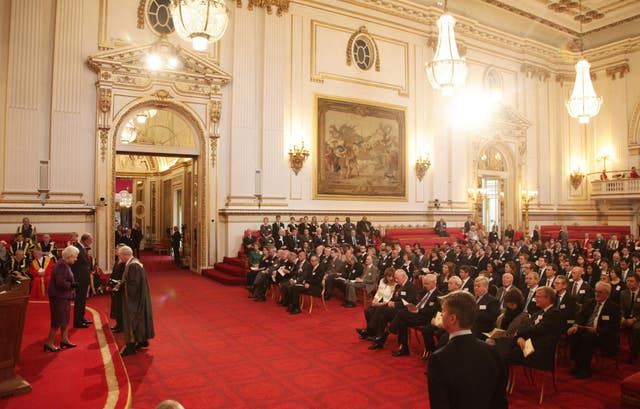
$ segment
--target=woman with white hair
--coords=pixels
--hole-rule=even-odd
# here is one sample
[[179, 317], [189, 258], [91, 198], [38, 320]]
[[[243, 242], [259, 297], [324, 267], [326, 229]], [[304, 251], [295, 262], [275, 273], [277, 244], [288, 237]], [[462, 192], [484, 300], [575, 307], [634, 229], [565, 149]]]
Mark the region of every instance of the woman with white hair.
[[[80, 250], [73, 246], [68, 246], [62, 251], [61, 258], [55, 265], [51, 274], [51, 278], [48, 289], [48, 294], [50, 302], [51, 326], [48, 336], [43, 348], [45, 352], [58, 352], [62, 349], [76, 347], [76, 345], [70, 342], [68, 334], [68, 329], [70, 321], [70, 306], [71, 302], [74, 298], [74, 289], [78, 289], [78, 284], [75, 280], [70, 266], [76, 262]], [[61, 331], [61, 337], [60, 348], [56, 347], [53, 342], [56, 333], [59, 328]]]

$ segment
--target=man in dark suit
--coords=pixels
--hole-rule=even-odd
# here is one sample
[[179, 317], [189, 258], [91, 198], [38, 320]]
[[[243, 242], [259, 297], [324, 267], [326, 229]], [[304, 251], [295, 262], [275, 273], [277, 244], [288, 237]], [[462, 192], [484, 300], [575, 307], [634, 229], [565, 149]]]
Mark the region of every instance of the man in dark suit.
[[622, 316], [622, 328], [626, 328], [631, 330], [630, 349], [631, 353], [629, 363], [634, 364], [640, 351], [640, 276], [635, 273], [628, 275], [626, 282], [628, 287], [622, 291], [620, 297], [620, 304]]
[[386, 306], [378, 308], [371, 319], [367, 328], [367, 333], [375, 335], [373, 344], [368, 348], [372, 350], [377, 349], [382, 349], [389, 333], [385, 330], [386, 325], [394, 319], [397, 313], [407, 309], [405, 303], [416, 304], [417, 292], [415, 287], [408, 277], [407, 273], [403, 270], [396, 270], [394, 274], [394, 278], [397, 284], [393, 296]]
[[371, 222], [367, 221], [367, 216], [363, 216], [361, 220], [357, 222], [356, 227], [357, 233], [360, 234], [368, 233], [369, 235], [371, 234], [373, 230]]
[[498, 299], [501, 311], [505, 309], [503, 301], [504, 296], [510, 289], [517, 288], [513, 284], [513, 275], [510, 273], [504, 273], [501, 279], [502, 283], [502, 287], [498, 288], [496, 295], [496, 299]]
[[489, 285], [489, 281], [487, 277], [482, 276], [474, 279], [474, 293], [476, 297], [476, 301], [478, 308], [478, 313], [474, 325], [472, 329], [475, 336], [483, 340], [487, 338], [483, 333], [491, 332], [495, 327], [496, 321], [500, 312], [499, 301], [488, 293]]
[[293, 228], [290, 233], [290, 234], [285, 237], [285, 245], [289, 251], [299, 251], [302, 247], [301, 241], [298, 235], [298, 231], [297, 228]]
[[[562, 330], [562, 317], [559, 311], [554, 308], [555, 300], [556, 296], [554, 290], [550, 287], [544, 286], [536, 289], [535, 300], [539, 311], [533, 316], [529, 326], [517, 333], [517, 343], [520, 348], [513, 348], [513, 355], [510, 360], [512, 362], [522, 362], [531, 367], [543, 370], [553, 370], [555, 367], [555, 349]], [[534, 348], [534, 352], [526, 357], [524, 357], [522, 352], [528, 339], [530, 339]]]
[[173, 251], [174, 259], [174, 263], [179, 266], [181, 265], [180, 254], [180, 248], [182, 237], [178, 226], [174, 226], [173, 230], [173, 234], [171, 236], [171, 246]]
[[[394, 357], [409, 355], [408, 340], [408, 328], [427, 325], [431, 327], [431, 321], [439, 310], [440, 306], [437, 289], [437, 276], [433, 274], [422, 275], [422, 282], [425, 292], [417, 304], [409, 304], [406, 309], [398, 312], [390, 324], [389, 331], [398, 335], [399, 350], [391, 352]], [[436, 348], [432, 337], [425, 337], [425, 348], [427, 352], [431, 352]], [[431, 333], [435, 332], [435, 328]]]
[[307, 253], [301, 249], [297, 254], [297, 259], [293, 260], [293, 267], [290, 271], [288, 280], [283, 281], [279, 284], [281, 293], [281, 299], [280, 304], [290, 310], [290, 306], [293, 287], [297, 284], [303, 282], [304, 277], [306, 277], [310, 274], [312, 267], [310, 263], [307, 259]]
[[301, 282], [299, 281], [292, 287], [289, 312], [292, 314], [297, 314], [301, 313], [299, 306], [299, 302], [301, 294], [309, 294], [317, 297], [321, 296], [322, 290], [322, 282], [324, 277], [324, 273], [320, 267], [320, 263], [317, 255], [310, 256], [311, 271], [303, 278]]
[[591, 286], [587, 282], [583, 280], [584, 269], [578, 266], [574, 266], [571, 271], [573, 282], [569, 291], [571, 295], [575, 300], [579, 307], [593, 298]]
[[473, 294], [474, 285], [473, 280], [470, 276], [471, 274], [471, 267], [466, 265], [462, 265], [459, 270], [459, 275], [462, 281], [462, 286], [461, 290]]
[[575, 301], [568, 291], [568, 280], [566, 276], [562, 275], [558, 275], [554, 281], [554, 288], [556, 292], [556, 297], [555, 308], [559, 310], [562, 318], [562, 332], [565, 333], [575, 322], [578, 307]]
[[536, 292], [538, 288], [538, 284], [540, 280], [538, 273], [531, 271], [527, 273], [525, 280], [527, 285], [526, 290], [523, 294], [525, 296], [525, 300], [524, 309], [531, 315], [533, 315], [540, 311], [536, 302]]
[[85, 310], [87, 293], [91, 277], [91, 264], [86, 250], [91, 247], [93, 240], [92, 234], [84, 233], [81, 237], [80, 241], [75, 244], [75, 247], [78, 248], [79, 252], [76, 262], [71, 266], [74, 278], [79, 285], [75, 292], [74, 311], [74, 328], [86, 328], [94, 322], [85, 319]]
[[579, 379], [589, 378], [591, 374], [591, 362], [594, 351], [599, 348], [603, 356], [616, 356], [619, 351], [619, 329], [621, 321], [621, 314], [620, 307], [610, 299], [611, 285], [605, 282], [597, 282], [595, 292], [595, 299], [584, 304], [574, 324], [566, 333], [570, 336], [571, 356], [575, 363], [575, 367], [569, 373]]
[[507, 373], [501, 357], [495, 348], [475, 338], [471, 332], [478, 310], [473, 296], [463, 292], [453, 292], [444, 299], [442, 310], [442, 324], [449, 336], [449, 341], [430, 356], [427, 373], [430, 404], [431, 408], [466, 409], [508, 409], [506, 394]]
[[351, 222], [350, 217], [346, 217], [345, 219], [346, 221], [343, 226], [342, 230], [344, 237], [345, 242], [351, 244], [350, 238], [351, 236], [351, 232], [356, 230], [356, 226], [352, 223]]
[[277, 240], [275, 236], [279, 236], [283, 233], [280, 231], [285, 229], [285, 225], [284, 224], [281, 220], [281, 216], [276, 214], [275, 221], [272, 225], [272, 233], [274, 236], [274, 239]]

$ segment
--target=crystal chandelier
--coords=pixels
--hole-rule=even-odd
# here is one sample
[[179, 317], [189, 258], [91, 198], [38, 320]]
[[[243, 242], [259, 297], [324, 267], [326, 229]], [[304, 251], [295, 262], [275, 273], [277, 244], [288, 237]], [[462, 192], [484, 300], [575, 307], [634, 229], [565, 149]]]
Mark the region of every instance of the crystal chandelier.
[[225, 4], [224, 0], [172, 0], [170, 8], [176, 32], [180, 37], [187, 41], [192, 41], [192, 45], [195, 50], [200, 51], [206, 50], [208, 43], [218, 41], [224, 34], [227, 28], [229, 21], [229, 11]]
[[129, 121], [124, 127], [120, 135], [120, 139], [121, 143], [126, 144], [127, 144], [131, 143], [135, 141], [137, 137], [138, 131], [134, 124], [133, 125], [133, 121]]
[[455, 19], [451, 15], [447, 13], [447, 2], [445, 1], [444, 14], [437, 20], [438, 32], [438, 42], [435, 55], [433, 61], [426, 64], [426, 69], [429, 81], [435, 89], [440, 89], [444, 95], [452, 95], [455, 88], [464, 85], [467, 75], [467, 67], [465, 59], [460, 57], [455, 40], [455, 31], [454, 33]]
[[588, 123], [591, 117], [596, 116], [599, 112], [603, 101], [602, 97], [598, 97], [595, 92], [591, 79], [590, 72], [590, 65], [583, 56], [582, 25], [584, 18], [582, 11], [582, 2], [580, 2], [580, 49], [582, 58], [575, 64], [576, 74], [576, 78], [572, 94], [566, 105], [569, 115], [574, 118], [578, 118], [580, 124], [584, 124]]
[[127, 190], [123, 190], [116, 194], [116, 198], [118, 203], [120, 207], [123, 207], [128, 208], [132, 206], [132, 194]]

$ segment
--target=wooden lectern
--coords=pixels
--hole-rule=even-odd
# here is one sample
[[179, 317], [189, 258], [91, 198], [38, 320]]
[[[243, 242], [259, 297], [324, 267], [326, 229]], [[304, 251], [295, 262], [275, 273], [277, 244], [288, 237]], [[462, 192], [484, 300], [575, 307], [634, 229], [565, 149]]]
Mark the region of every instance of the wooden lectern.
[[0, 397], [5, 397], [28, 393], [32, 390], [31, 385], [16, 373], [15, 368], [19, 358], [29, 296], [29, 277], [20, 277], [19, 281], [14, 279], [12, 283], [0, 286]]

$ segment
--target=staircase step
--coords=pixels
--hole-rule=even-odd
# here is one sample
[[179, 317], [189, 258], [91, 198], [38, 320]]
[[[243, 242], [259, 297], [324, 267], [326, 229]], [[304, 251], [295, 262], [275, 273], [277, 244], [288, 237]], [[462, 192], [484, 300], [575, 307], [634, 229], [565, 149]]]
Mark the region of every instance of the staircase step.
[[229, 264], [224, 262], [222, 263], [214, 263], [214, 269], [218, 271], [224, 272], [230, 275], [241, 277], [245, 277], [247, 273], [247, 269], [233, 264]]
[[227, 285], [235, 285], [237, 286], [242, 285], [246, 285], [246, 278], [240, 277], [234, 275], [230, 275], [224, 272], [219, 271], [215, 269], [207, 269], [202, 271], [203, 275], [213, 280], [221, 283]]
[[240, 267], [244, 267], [245, 265], [245, 259], [240, 257], [226, 257], [226, 255], [223, 259], [223, 263], [225, 263], [239, 266]]

